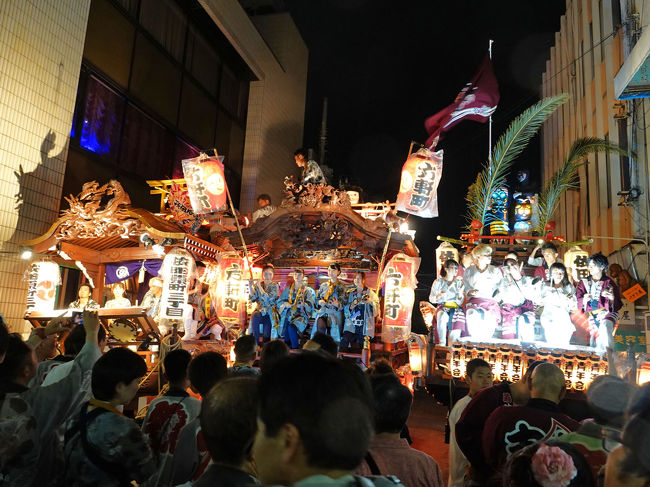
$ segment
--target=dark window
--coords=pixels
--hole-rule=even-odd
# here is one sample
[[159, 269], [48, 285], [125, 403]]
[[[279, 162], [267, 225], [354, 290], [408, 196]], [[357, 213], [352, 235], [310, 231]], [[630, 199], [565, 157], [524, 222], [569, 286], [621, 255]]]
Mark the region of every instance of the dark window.
[[584, 165], [585, 169], [585, 183], [586, 205], [586, 222], [587, 226], [591, 226], [590, 201], [590, 197], [589, 174], [589, 166], [590, 162], [589, 161]]
[[116, 8], [109, 4], [107, 0], [93, 0], [91, 3], [84, 47], [84, 58], [100, 69], [118, 84], [124, 87], [128, 87], [129, 74], [135, 31], [134, 27]]
[[595, 69], [596, 71], [595, 62], [595, 58], [594, 51], [595, 49], [594, 45], [593, 24], [591, 21], [589, 24], [589, 31], [590, 41], [589, 48], [591, 64], [591, 79], [595, 79]]
[[216, 97], [217, 93], [220, 60], [216, 52], [196, 28], [191, 25], [188, 35], [188, 40], [186, 50], [185, 67], [200, 84], [212, 95]]
[[599, 38], [600, 50], [601, 62], [605, 59], [604, 49], [604, 44], [605, 44], [603, 40], [605, 37], [604, 27], [603, 0], [599, 0], [599, 23], [600, 33]]
[[183, 54], [187, 24], [187, 20], [185, 15], [178, 5], [171, 0], [142, 0], [140, 8], [140, 21], [143, 27], [179, 62], [183, 60]]
[[107, 156], [110, 160], [116, 160], [122, 119], [124, 110], [124, 99], [119, 95], [94, 77], [90, 76], [88, 81], [85, 106], [84, 110], [79, 143], [85, 149], [98, 154]]
[[127, 107], [123, 135], [121, 156], [120, 160], [122, 168], [148, 179], [165, 178], [171, 174], [171, 158], [174, 152], [174, 136], [139, 109], [130, 104]]
[[223, 110], [219, 109], [216, 134], [215, 139], [215, 145], [220, 154], [228, 154], [230, 149], [230, 133], [233, 122], [230, 116]]
[[586, 55], [584, 51], [584, 41], [581, 41], [580, 45], [581, 59], [582, 71], [581, 75], [582, 87], [582, 91], [581, 96], [584, 97], [586, 92], [586, 76], [585, 59]]
[[617, 29], [621, 26], [621, 13], [620, 0], [611, 0], [612, 14], [612, 20], [613, 26], [616, 30]]
[[138, 7], [139, 0], [115, 0], [119, 4], [127, 11], [130, 15], [135, 17], [137, 15]]
[[239, 107], [239, 83], [234, 74], [228, 66], [223, 66], [221, 80], [219, 98], [219, 102], [232, 116], [237, 116]]
[[166, 119], [170, 123], [175, 125], [177, 121], [178, 102], [180, 94], [181, 80], [181, 72], [156, 46], [140, 34], [137, 39], [130, 87], [132, 92], [145, 103]]
[[[612, 194], [611, 181], [611, 169], [610, 152], [605, 150], [605, 172], [606, 174], [607, 208], [612, 208], [612, 197], [611, 192]], [[609, 142], [609, 133], [607, 133], [604, 138]]]
[[183, 92], [181, 102], [179, 120], [179, 126], [181, 130], [200, 145], [200, 147], [206, 150], [212, 148], [214, 141], [214, 137], [216, 121], [216, 103], [209, 98], [200, 88], [186, 77], [183, 82]]
[[[626, 155], [619, 155], [620, 164], [621, 190], [629, 190], [631, 186], [630, 179], [630, 168], [629, 157]], [[617, 120], [619, 145], [623, 150], [628, 150], [627, 122], [627, 118]]]
[[173, 162], [174, 165], [172, 173], [172, 178], [183, 178], [184, 176], [182, 168], [182, 160], [187, 159], [194, 158], [200, 155], [200, 150], [193, 146], [178, 138], [175, 140], [175, 150]]

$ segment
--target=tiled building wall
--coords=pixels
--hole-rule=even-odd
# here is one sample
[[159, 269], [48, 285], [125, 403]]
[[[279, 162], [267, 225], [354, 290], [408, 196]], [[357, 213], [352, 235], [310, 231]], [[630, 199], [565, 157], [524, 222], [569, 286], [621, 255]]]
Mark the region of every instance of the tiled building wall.
[[89, 9], [90, 0], [1, 0], [0, 5], [0, 186], [0, 251], [0, 309], [13, 331], [25, 332], [29, 326], [22, 319], [25, 309], [26, 284], [22, 278], [28, 263], [18, 260], [17, 243], [44, 233], [57, 217], [67, 154], [67, 145], [72, 119]]
[[[543, 146], [542, 168], [543, 180], [548, 180], [560, 166], [575, 139], [589, 136], [608, 139], [613, 143], [619, 143], [618, 123], [615, 117], [614, 78], [624, 60], [622, 50], [622, 31], [615, 28], [613, 17], [613, 2], [608, 0], [567, 1], [567, 11], [563, 17], [542, 78], [542, 97], [565, 92], [571, 94], [571, 99], [546, 122], [542, 130]], [[605, 237], [622, 236], [623, 240], [596, 238], [590, 250], [594, 252], [600, 251], [607, 255], [625, 244], [642, 230], [634, 226], [634, 213], [638, 208], [619, 206], [617, 194], [622, 188], [620, 156], [614, 154], [590, 154], [587, 164], [580, 169], [580, 190], [565, 192], [555, 218], [557, 225], [556, 234], [565, 235], [569, 241], [578, 240], [587, 235]], [[647, 165], [647, 161], [638, 162]]]
[[261, 193], [269, 193], [275, 203], [280, 203], [282, 182], [285, 175], [298, 174], [298, 169], [293, 159], [293, 151], [301, 146], [304, 120], [308, 51], [296, 27], [288, 14], [276, 14], [254, 17], [252, 22], [236, 0], [198, 0], [259, 79], [251, 84], [250, 88], [240, 205], [240, 211], [249, 212], [256, 208], [256, 196]]

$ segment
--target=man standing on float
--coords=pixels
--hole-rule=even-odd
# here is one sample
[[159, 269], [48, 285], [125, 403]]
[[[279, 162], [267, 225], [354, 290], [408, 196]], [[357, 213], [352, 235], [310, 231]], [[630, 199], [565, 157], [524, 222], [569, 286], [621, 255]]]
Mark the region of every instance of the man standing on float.
[[488, 340], [492, 338], [501, 317], [499, 303], [494, 299], [503, 276], [501, 271], [490, 264], [493, 249], [489, 245], [479, 244], [472, 251], [474, 264], [467, 269], [463, 276], [465, 292], [468, 300], [466, 307], [466, 321], [469, 334], [474, 340]]
[[299, 334], [304, 332], [311, 317], [314, 307], [314, 290], [305, 285], [304, 272], [300, 269], [295, 269], [293, 274], [294, 282], [283, 291], [278, 301], [278, 310], [280, 314], [281, 330], [281, 335], [290, 346], [290, 348], [295, 349], [299, 348]]
[[322, 283], [319, 288], [316, 295], [316, 308], [315, 325], [312, 329], [312, 338], [317, 331], [331, 335], [336, 342], [339, 343], [343, 334], [344, 316], [344, 307], [346, 299], [346, 286], [338, 279], [341, 269], [339, 263], [333, 263], [328, 266], [328, 272], [329, 282]]
[[301, 184], [305, 185], [309, 183], [316, 184], [327, 184], [326, 179], [320, 167], [316, 161], [312, 160], [307, 160], [307, 152], [303, 149], [297, 149], [294, 153], [294, 159], [297, 165], [302, 168]]

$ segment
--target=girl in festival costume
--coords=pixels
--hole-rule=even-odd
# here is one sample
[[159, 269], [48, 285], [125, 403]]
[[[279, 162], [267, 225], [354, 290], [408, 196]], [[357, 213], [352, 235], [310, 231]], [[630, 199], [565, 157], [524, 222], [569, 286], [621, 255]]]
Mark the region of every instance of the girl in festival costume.
[[271, 264], [264, 266], [262, 273], [263, 280], [256, 282], [250, 280], [250, 287], [251, 291], [250, 300], [258, 303], [258, 308], [251, 316], [251, 321], [250, 328], [258, 344], [260, 340], [260, 332], [262, 332], [263, 341], [267, 343], [271, 338], [275, 339], [279, 337], [280, 325], [280, 317], [276, 307], [279, 294], [279, 287], [277, 283], [273, 282], [274, 268]]
[[514, 258], [506, 258], [502, 268], [503, 278], [498, 286], [496, 297], [501, 303], [502, 339], [513, 339], [518, 338], [522, 341], [529, 342], [534, 341], [534, 328], [535, 318], [534, 305], [530, 298], [534, 298], [535, 290], [532, 278], [522, 275], [521, 270], [524, 263], [518, 264]]
[[127, 308], [131, 306], [130, 301], [124, 297], [125, 289], [125, 285], [121, 282], [113, 284], [112, 289], [113, 299], [106, 302], [105, 307], [110, 309], [115, 308]]
[[463, 278], [458, 276], [459, 266], [455, 260], [450, 259], [444, 262], [441, 272], [441, 277], [435, 280], [432, 286], [430, 294], [429, 301], [437, 305], [436, 316], [437, 343], [442, 346], [446, 346], [447, 342], [447, 334], [449, 331], [449, 343], [457, 341], [460, 336], [468, 336], [465, 317], [462, 307], [462, 303], [464, 299], [464, 287]]
[[503, 276], [499, 269], [491, 265], [492, 246], [480, 244], [473, 249], [474, 264], [466, 270], [463, 277], [466, 296], [468, 300], [465, 310], [468, 332], [473, 339], [484, 340], [491, 339], [501, 318], [500, 308], [494, 297]]
[[304, 284], [304, 272], [300, 269], [294, 269], [294, 283], [287, 287], [283, 292], [279, 299], [278, 310], [280, 314], [281, 334], [285, 341], [290, 344], [290, 348], [295, 349], [299, 348], [299, 334], [304, 332], [311, 317], [314, 307], [314, 290]]
[[618, 319], [618, 312], [622, 305], [618, 287], [614, 281], [605, 274], [609, 264], [607, 258], [599, 252], [588, 257], [588, 268], [590, 276], [579, 281], [576, 288], [577, 307], [588, 316], [590, 327], [590, 346], [595, 347], [602, 353], [606, 350], [613, 350], [613, 334], [614, 326]]
[[575, 325], [571, 322], [570, 314], [577, 306], [574, 286], [569, 281], [566, 269], [562, 263], [556, 262], [550, 266], [550, 272], [551, 280], [542, 285], [538, 304], [544, 308], [540, 317], [541, 325], [544, 331], [546, 342], [553, 347], [567, 347], [575, 330]]
[[316, 294], [315, 304], [316, 308], [315, 324], [312, 329], [311, 338], [318, 331], [331, 335], [336, 342], [340, 342], [343, 333], [344, 317], [344, 308], [346, 297], [346, 286], [338, 279], [341, 269], [339, 263], [331, 263], [328, 268], [328, 272], [329, 282], [321, 284]]
[[374, 337], [375, 316], [376, 318], [379, 308], [379, 302], [376, 294], [371, 290], [366, 287], [366, 280], [365, 273], [361, 272], [356, 272], [354, 276], [354, 287], [348, 290], [346, 300], [347, 303], [344, 308], [345, 322], [343, 336], [340, 345], [341, 351], [349, 348], [352, 343], [358, 343], [363, 344], [364, 336]]

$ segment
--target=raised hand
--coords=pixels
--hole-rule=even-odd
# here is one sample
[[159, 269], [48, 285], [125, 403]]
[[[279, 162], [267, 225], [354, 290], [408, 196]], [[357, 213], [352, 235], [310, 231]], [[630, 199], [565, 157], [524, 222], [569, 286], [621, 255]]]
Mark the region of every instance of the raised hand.
[[99, 327], [101, 326], [99, 322], [97, 311], [89, 310], [84, 310], [82, 315], [83, 323], [84, 328], [86, 333], [86, 342], [98, 344], [97, 338]]

